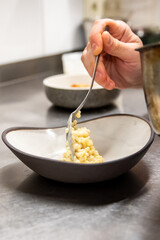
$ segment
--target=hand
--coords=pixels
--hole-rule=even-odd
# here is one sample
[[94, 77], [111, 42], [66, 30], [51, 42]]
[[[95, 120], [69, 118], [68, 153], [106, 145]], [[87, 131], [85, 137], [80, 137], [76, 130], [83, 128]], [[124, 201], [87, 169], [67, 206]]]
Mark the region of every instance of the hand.
[[[86, 47], [83, 52], [81, 59], [90, 76], [92, 76], [95, 62], [96, 55], [101, 54], [99, 61], [95, 78], [96, 82], [105, 88], [111, 90], [114, 88], [120, 88], [118, 89], [133, 87], [138, 87], [142, 86], [141, 65], [139, 52], [135, 51], [136, 48], [142, 47], [142, 43], [139, 37], [132, 32], [130, 28], [125, 22], [117, 20], [106, 19], [96, 20], [93, 26], [90, 35], [89, 41]], [[103, 30], [107, 24], [109, 28], [109, 32]]]

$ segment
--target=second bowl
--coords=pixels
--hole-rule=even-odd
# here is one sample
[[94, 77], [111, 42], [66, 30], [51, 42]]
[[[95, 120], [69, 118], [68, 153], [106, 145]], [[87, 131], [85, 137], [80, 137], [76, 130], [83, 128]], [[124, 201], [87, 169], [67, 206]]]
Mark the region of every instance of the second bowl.
[[[43, 82], [45, 88], [45, 92], [49, 100], [56, 106], [58, 106], [68, 108], [77, 108], [84, 98], [88, 92], [91, 81], [91, 78], [87, 75], [74, 75], [60, 74], [62, 75], [57, 75], [46, 78]], [[103, 88], [95, 82], [93, 86], [93, 88], [84, 107], [85, 108], [93, 108], [102, 107], [111, 103], [117, 98], [120, 92], [120, 90], [116, 89], [110, 91]]]

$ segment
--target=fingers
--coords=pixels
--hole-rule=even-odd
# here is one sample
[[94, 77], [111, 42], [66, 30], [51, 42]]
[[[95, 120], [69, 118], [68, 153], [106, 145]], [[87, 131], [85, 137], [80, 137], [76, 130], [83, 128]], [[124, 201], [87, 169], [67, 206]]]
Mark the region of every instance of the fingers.
[[130, 28], [125, 22], [121, 21], [117, 21], [110, 19], [103, 19], [95, 21], [91, 30], [89, 41], [90, 41], [93, 51], [94, 55], [97, 55], [101, 53], [103, 49], [103, 41], [102, 37], [105, 27], [108, 26], [109, 28], [109, 33], [115, 38], [123, 42], [134, 42], [135, 35], [132, 32]]
[[110, 90], [114, 89], [115, 88], [115, 84], [106, 71], [104, 63], [104, 59], [102, 55], [101, 55], [99, 59], [99, 63], [98, 64], [95, 78], [96, 82], [104, 88]]
[[107, 24], [107, 21], [103, 20], [97, 20], [93, 25], [92, 29], [91, 30], [89, 41], [90, 41], [91, 45], [94, 55], [97, 55], [101, 53], [103, 48], [102, 36], [100, 35], [103, 33], [104, 29]]
[[[105, 88], [109, 90], [113, 90], [111, 89], [115, 88], [115, 84], [111, 79], [107, 73], [105, 68], [103, 60], [103, 56], [100, 56], [99, 60], [95, 77], [95, 81], [99, 84]], [[95, 64], [95, 60], [96, 58], [93, 53], [90, 42], [87, 45], [87, 46], [83, 52], [82, 57], [81, 56], [82, 61], [90, 76], [92, 77], [94, 69]]]
[[92, 76], [93, 72], [93, 65], [94, 67], [96, 57], [94, 56], [92, 50], [90, 42], [89, 41], [86, 47], [83, 52], [82, 57], [81, 55], [81, 59], [84, 65], [90, 76]]
[[112, 36], [110, 33], [105, 31], [106, 32], [102, 33], [103, 48], [104, 52], [105, 52], [113, 56], [117, 57], [126, 62], [130, 62], [133, 61], [134, 57], [135, 56], [139, 54], [135, 51], [133, 50], [137, 47], [137, 43], [125, 43], [113, 37]]
[[[106, 89], [110, 90], [116, 87], [121, 88], [125, 87], [132, 82], [134, 70], [135, 66], [140, 66], [140, 62], [139, 53], [135, 49], [142, 46], [142, 42], [131, 30], [129, 26], [125, 23], [121, 21], [117, 21], [110, 19], [102, 19], [96, 21], [93, 25], [90, 35], [90, 41], [87, 46], [82, 55], [82, 61], [87, 70], [91, 77], [93, 73], [95, 62], [95, 55], [101, 54], [97, 68], [97, 71], [95, 79], [97, 83], [98, 83]], [[109, 31], [103, 31], [107, 25], [109, 27]], [[134, 83], [131, 84], [134, 85]]]

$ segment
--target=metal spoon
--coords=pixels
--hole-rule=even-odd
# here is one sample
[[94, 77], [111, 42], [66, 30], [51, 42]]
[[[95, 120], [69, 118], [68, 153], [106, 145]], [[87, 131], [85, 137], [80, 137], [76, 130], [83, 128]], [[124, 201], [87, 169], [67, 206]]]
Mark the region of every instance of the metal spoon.
[[71, 152], [71, 158], [74, 162], [74, 151], [72, 143], [72, 124], [73, 122], [76, 118], [76, 114], [79, 112], [86, 102], [89, 95], [92, 89], [95, 77], [97, 67], [100, 55], [97, 55], [96, 58], [96, 60], [93, 74], [91, 84], [89, 90], [86, 95], [84, 99], [81, 103], [77, 108], [77, 109], [70, 114], [68, 121], [68, 126], [67, 124], [68, 130], [68, 132], [66, 134], [66, 140], [68, 141]]
[[[72, 143], [72, 124], [75, 119], [76, 119], [76, 115], [81, 109], [84, 105], [87, 100], [88, 97], [92, 89], [95, 77], [97, 67], [100, 55], [100, 54], [96, 56], [96, 60], [93, 74], [91, 84], [89, 90], [81, 104], [78, 106], [76, 110], [71, 113], [69, 117], [67, 126], [68, 128], [68, 132], [66, 134], [66, 140], [68, 141], [71, 152], [71, 158], [74, 162], [74, 151]], [[109, 31], [109, 26], [107, 26], [109, 25], [105, 26], [104, 31]]]

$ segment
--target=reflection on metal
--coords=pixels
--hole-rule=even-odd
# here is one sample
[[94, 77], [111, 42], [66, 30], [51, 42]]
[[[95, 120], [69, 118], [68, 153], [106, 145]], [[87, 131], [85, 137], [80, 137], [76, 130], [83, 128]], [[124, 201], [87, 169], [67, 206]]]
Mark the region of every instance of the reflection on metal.
[[149, 116], [154, 130], [159, 136], [160, 134], [160, 41], [156, 43], [147, 45], [141, 48], [137, 49], [140, 53], [141, 57], [142, 68], [143, 74], [143, 80], [145, 97], [147, 105]]

